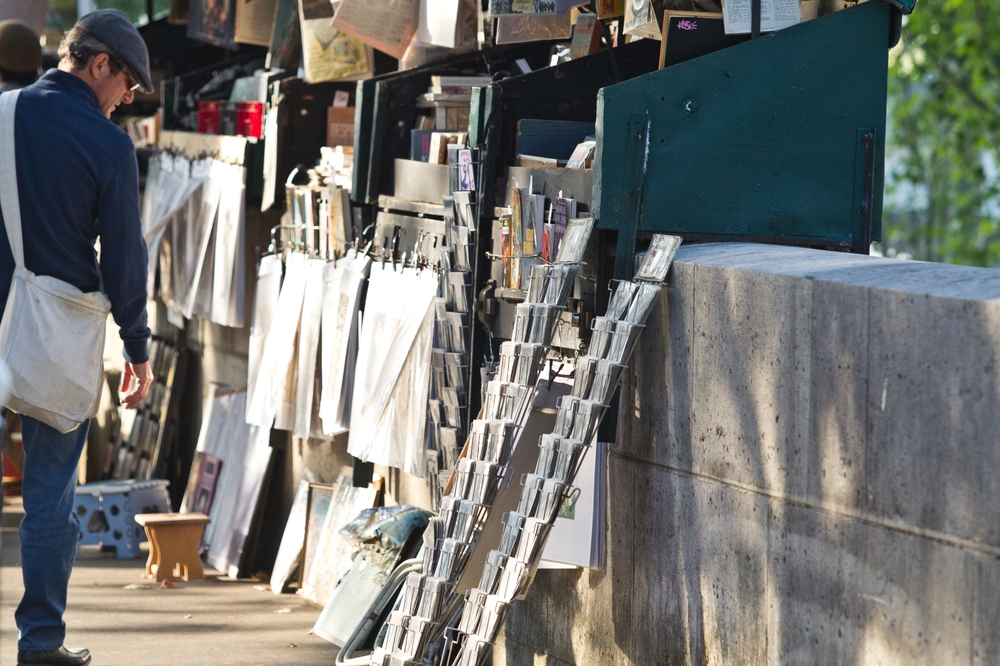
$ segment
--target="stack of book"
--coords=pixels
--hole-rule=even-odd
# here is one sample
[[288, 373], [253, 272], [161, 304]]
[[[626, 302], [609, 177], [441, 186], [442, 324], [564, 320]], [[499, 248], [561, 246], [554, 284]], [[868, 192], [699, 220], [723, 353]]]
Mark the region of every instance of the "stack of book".
[[472, 88], [488, 86], [491, 82], [491, 77], [487, 75], [480, 76], [431, 76], [431, 88], [418, 99], [418, 106], [435, 109], [435, 129], [439, 131], [467, 131], [469, 120], [469, 110]]

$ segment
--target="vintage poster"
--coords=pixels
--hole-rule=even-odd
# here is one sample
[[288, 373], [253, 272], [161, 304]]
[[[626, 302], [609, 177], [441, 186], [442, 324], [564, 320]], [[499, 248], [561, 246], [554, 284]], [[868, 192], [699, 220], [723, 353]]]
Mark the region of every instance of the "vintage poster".
[[372, 55], [367, 47], [359, 40], [339, 30], [332, 25], [333, 9], [328, 0], [299, 0], [300, 28], [302, 40], [302, 62], [305, 73], [305, 80], [309, 83], [339, 80], [364, 78], [371, 75], [373, 70]]

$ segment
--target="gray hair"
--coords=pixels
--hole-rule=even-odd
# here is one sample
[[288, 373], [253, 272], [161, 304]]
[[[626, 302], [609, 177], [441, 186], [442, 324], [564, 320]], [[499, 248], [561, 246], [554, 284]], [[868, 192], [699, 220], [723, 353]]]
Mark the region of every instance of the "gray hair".
[[79, 26], [75, 26], [63, 37], [57, 52], [61, 63], [68, 63], [75, 69], [81, 69], [87, 66], [93, 57], [102, 54], [107, 54], [110, 59], [109, 64], [113, 73], [120, 71], [120, 57], [106, 44]]

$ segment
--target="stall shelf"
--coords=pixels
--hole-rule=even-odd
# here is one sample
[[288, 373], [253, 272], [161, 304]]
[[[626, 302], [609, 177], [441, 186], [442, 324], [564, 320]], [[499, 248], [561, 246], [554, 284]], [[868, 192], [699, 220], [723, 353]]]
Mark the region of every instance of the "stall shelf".
[[432, 76], [464, 76], [482, 74], [510, 76], [511, 72], [517, 71], [515, 61], [522, 60], [533, 69], [546, 66], [553, 42], [536, 43], [505, 46], [453, 56], [412, 69], [384, 74], [356, 83], [354, 166], [352, 201], [361, 204], [377, 205], [379, 195], [393, 195], [395, 171], [394, 159], [408, 159], [410, 152], [410, 133], [419, 115], [426, 111], [417, 106], [418, 97], [429, 90]]

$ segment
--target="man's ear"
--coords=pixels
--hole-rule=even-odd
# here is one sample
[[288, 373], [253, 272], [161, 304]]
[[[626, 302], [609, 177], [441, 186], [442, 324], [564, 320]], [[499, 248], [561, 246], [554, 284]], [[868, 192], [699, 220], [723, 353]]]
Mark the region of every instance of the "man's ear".
[[91, 77], [95, 80], [99, 78], [102, 70], [110, 70], [110, 63], [109, 56], [103, 53], [99, 53], [92, 58], [89, 67]]

